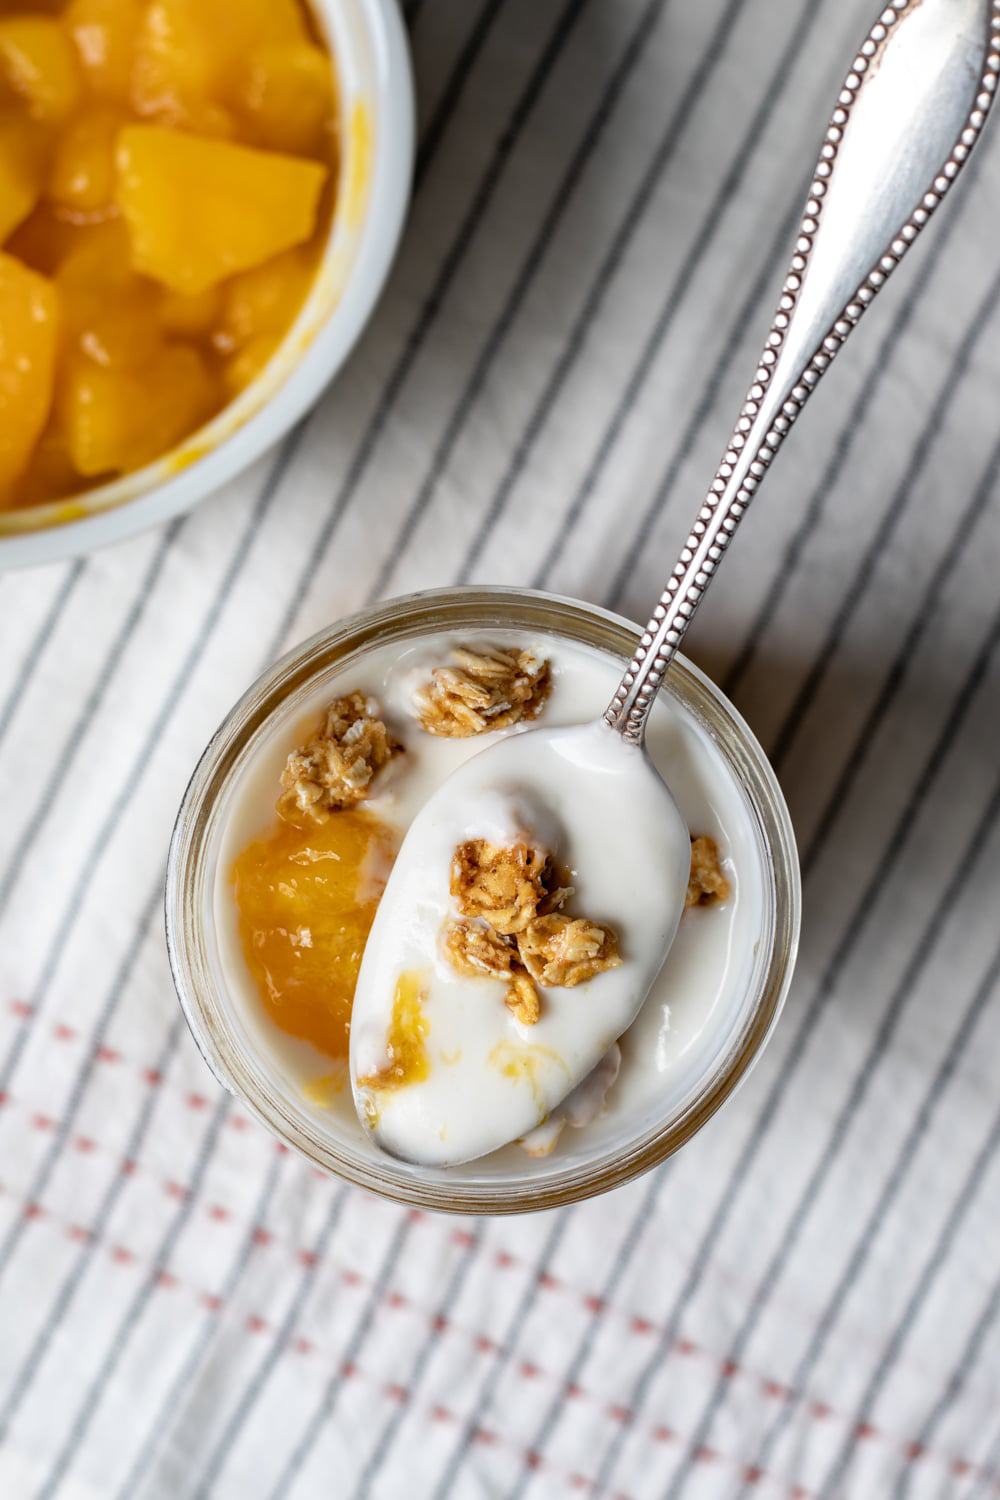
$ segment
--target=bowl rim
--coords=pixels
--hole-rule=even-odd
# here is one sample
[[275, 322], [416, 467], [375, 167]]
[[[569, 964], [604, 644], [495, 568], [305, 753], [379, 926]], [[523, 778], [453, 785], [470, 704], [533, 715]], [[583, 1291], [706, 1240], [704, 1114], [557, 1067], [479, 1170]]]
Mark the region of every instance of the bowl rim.
[[[176, 517], [209, 496], [279, 441], [305, 414], [346, 361], [369, 320], [388, 277], [402, 236], [412, 180], [415, 134], [415, 93], [407, 33], [396, 0], [351, 0], [371, 51], [371, 92], [366, 96], [375, 128], [363, 222], [356, 237], [343, 290], [323, 314], [298, 357], [254, 410], [206, 451], [198, 449], [198, 431], [182, 441], [182, 445], [145, 468], [81, 494], [38, 508], [50, 512], [37, 523], [0, 532], [0, 570], [64, 560], [118, 542]], [[59, 510], [97, 506], [103, 493], [129, 480], [138, 487], [135, 494], [73, 519], [59, 520]], [[339, 207], [331, 219], [328, 247], [337, 233], [341, 216]], [[306, 0], [322, 14], [330, 9], [330, 0]], [[329, 42], [336, 56], [335, 25], [330, 21]], [[354, 96], [341, 96], [342, 119]], [[286, 337], [295, 339], [299, 319]], [[166, 477], [156, 478], [157, 471], [166, 465]], [[231, 408], [224, 407], [208, 428]], [[188, 450], [191, 460], [177, 461]]]
[[[474, 624], [457, 617], [463, 603], [507, 605], [519, 600], [566, 622], [583, 617], [615, 633], [624, 666], [641, 632], [635, 623], [596, 605], [543, 591], [494, 586], [423, 591], [387, 600], [328, 625], [292, 649], [257, 678], [229, 711], [198, 761], [182, 799], [170, 843], [165, 892], [166, 944], [176, 994], [194, 1040], [215, 1079], [276, 1137], [316, 1167], [404, 1206], [457, 1213], [497, 1215], [553, 1208], [607, 1192], [656, 1167], [701, 1129], [745, 1080], [762, 1053], [780, 1015], [793, 977], [801, 923], [801, 883], [793, 829], [783, 794], [761, 746], [733, 705], [700, 669], [678, 654], [666, 682], [684, 681], [688, 709], [710, 703], [721, 727], [732, 730], [733, 744], [753, 783], [748, 795], [755, 816], [766, 824], [765, 847], [773, 908], [768, 948], [755, 1008], [736, 1044], [674, 1120], [660, 1123], [621, 1146], [608, 1161], [598, 1160], [568, 1169], [561, 1177], [519, 1190], [498, 1180], [483, 1187], [461, 1183], [451, 1190], [434, 1180], [399, 1180], [392, 1165], [373, 1170], [343, 1157], [317, 1129], [296, 1129], [296, 1118], [263, 1078], [219, 1045], [226, 1032], [199, 986], [210, 975], [201, 940], [205, 926], [198, 916], [200, 860], [210, 844], [216, 796], [243, 751], [284, 699], [315, 679], [339, 658], [385, 641], [401, 618], [410, 628], [426, 619], [429, 628], [456, 629]], [[559, 628], [532, 618], [534, 628]]]

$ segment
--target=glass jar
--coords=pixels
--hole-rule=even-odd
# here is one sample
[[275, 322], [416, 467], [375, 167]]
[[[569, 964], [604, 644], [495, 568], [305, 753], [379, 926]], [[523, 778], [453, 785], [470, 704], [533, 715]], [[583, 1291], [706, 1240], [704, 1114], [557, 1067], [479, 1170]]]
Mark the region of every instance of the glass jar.
[[675, 658], [662, 691], [677, 700], [719, 751], [743, 801], [759, 854], [762, 918], [735, 1021], [696, 1084], [655, 1118], [626, 1119], [612, 1139], [584, 1128], [571, 1154], [536, 1160], [511, 1147], [484, 1161], [438, 1170], [413, 1166], [381, 1153], [358, 1127], [333, 1129], [301, 1092], [291, 1087], [247, 1015], [246, 1000], [227, 979], [221, 957], [215, 905], [224, 830], [237, 784], [279, 726], [296, 722], [324, 684], [378, 646], [408, 646], [424, 636], [446, 631], [522, 629], [590, 647], [627, 663], [640, 632], [629, 621], [580, 601], [513, 589], [472, 588], [427, 592], [389, 601], [330, 626], [299, 646], [261, 676], [234, 707], [205, 750], [186, 791], [171, 840], [166, 887], [167, 942], [175, 986], [194, 1039], [213, 1073], [270, 1131], [317, 1166], [403, 1204], [454, 1212], [494, 1214], [549, 1208], [607, 1191], [658, 1164], [692, 1137], [734, 1091], [759, 1055], [780, 1013], [793, 971], [800, 919], [800, 883], [792, 827], [780, 789], [757, 741], [718, 688], [684, 657]]

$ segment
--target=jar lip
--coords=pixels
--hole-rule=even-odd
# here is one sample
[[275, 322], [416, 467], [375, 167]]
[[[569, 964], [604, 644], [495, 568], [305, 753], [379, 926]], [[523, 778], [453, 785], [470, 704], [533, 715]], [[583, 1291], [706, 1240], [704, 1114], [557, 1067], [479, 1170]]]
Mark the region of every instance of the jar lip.
[[[777, 1023], [790, 984], [798, 943], [801, 897], [799, 870], [791, 821], [774, 772], [745, 721], [706, 674], [681, 655], [674, 659], [665, 685], [712, 736], [733, 769], [754, 816], [771, 884], [767, 941], [753, 1008], [732, 1050], [680, 1112], [599, 1157], [544, 1178], [492, 1179], [452, 1185], [440, 1177], [420, 1179], [398, 1170], [390, 1158], [377, 1166], [346, 1153], [267, 1082], [262, 1065], [254, 1069], [232, 1044], [207, 951], [204, 895], [218, 805], [256, 740], [291, 697], [311, 691], [322, 675], [382, 643], [462, 627], [536, 628], [629, 659], [641, 630], [632, 622], [600, 606], [543, 591], [489, 586], [420, 591], [362, 609], [317, 631], [268, 667], [234, 704], [199, 759], [182, 800], [169, 846], [165, 898], [167, 948], [176, 993], [194, 1039], [214, 1077], [273, 1133], [316, 1166], [404, 1205], [452, 1212], [502, 1214], [554, 1207], [610, 1190], [662, 1162], [700, 1129], [745, 1079]], [[527, 618], [511, 618], [520, 606]]]

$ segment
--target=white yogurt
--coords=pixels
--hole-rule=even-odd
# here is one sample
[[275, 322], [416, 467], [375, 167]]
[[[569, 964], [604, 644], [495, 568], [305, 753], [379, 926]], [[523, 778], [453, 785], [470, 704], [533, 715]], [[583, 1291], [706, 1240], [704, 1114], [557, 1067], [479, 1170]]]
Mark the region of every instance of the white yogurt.
[[[416, 815], [392, 872], [371, 932], [356, 992], [351, 1038], [351, 1073], [361, 1117], [370, 1120], [377, 1144], [408, 1161], [447, 1166], [486, 1154], [535, 1129], [588, 1074], [634, 1019], [667, 954], [683, 909], [690, 864], [689, 833], [663, 781], [640, 748], [626, 744], [600, 721], [579, 726], [535, 729], [529, 734], [507, 735], [459, 768]], [[574, 893], [569, 909], [615, 930], [624, 962], [573, 989], [544, 987], [540, 1019], [524, 1025], [504, 1006], [505, 981], [458, 975], [441, 952], [440, 936], [454, 909], [448, 883], [456, 846], [481, 837], [501, 847], [523, 842], [542, 847], [567, 869]], [[358, 1083], [385, 1070], [394, 996], [401, 974], [414, 975], [421, 985], [428, 1076], [388, 1091]]]
[[[717, 840], [732, 890], [727, 902], [684, 914], [668, 956], [638, 1014], [620, 1040], [621, 1064], [601, 1118], [594, 1119], [595, 1099], [584, 1089], [587, 1105], [572, 1121], [585, 1127], [563, 1131], [551, 1156], [530, 1159], [517, 1147], [508, 1147], [475, 1164], [482, 1178], [518, 1172], [545, 1173], [554, 1162], [580, 1160], [622, 1136], [648, 1130], [695, 1095], [741, 1029], [765, 909], [762, 852], [746, 798], [718, 748], [689, 712], [674, 702], [660, 698], [650, 719], [646, 748], [671, 790], [687, 828]], [[217, 869], [215, 907], [219, 960], [251, 1042], [277, 1084], [297, 1093], [301, 1104], [332, 1139], [357, 1144], [363, 1137], [348, 1088], [319, 1102], [309, 1085], [331, 1073], [331, 1062], [312, 1047], [279, 1031], [265, 1012], [243, 960], [229, 872], [240, 849], [272, 825], [280, 773], [290, 749], [308, 737], [330, 699], [355, 690], [373, 695], [406, 750], [377, 782], [378, 793], [365, 806], [404, 834], [441, 782], [502, 734], [450, 740], [425, 734], [412, 713], [413, 686], [447, 658], [452, 645], [499, 642], [523, 648], [552, 661], [554, 686], [541, 716], [528, 728], [578, 725], [601, 711], [621, 675], [618, 659], [579, 644], [506, 628], [427, 637], [368, 650], [362, 658], [327, 676], [295, 716], [284, 720], [234, 780], [227, 801]], [[616, 893], [591, 883], [602, 879], [590, 860], [573, 857], [579, 871], [570, 910], [619, 927], [623, 942], [632, 924]], [[572, 1006], [623, 971], [616, 969], [572, 990], [544, 992]], [[495, 982], [476, 980], [477, 1002], [491, 1007]], [[444, 982], [458, 982], [435, 953], [428, 959]], [[551, 1144], [532, 1133], [533, 1149]], [[521, 1032], [539, 1033], [543, 1021]], [[445, 884], [451, 849], [443, 867]]]

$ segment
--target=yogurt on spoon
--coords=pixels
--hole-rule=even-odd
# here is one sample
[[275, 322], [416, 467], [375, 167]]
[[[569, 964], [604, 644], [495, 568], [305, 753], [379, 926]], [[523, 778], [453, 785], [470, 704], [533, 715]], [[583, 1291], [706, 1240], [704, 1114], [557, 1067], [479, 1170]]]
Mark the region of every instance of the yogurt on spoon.
[[[382, 897], [360, 971], [352, 1015], [350, 1073], [358, 1115], [382, 1150], [413, 1163], [445, 1167], [485, 1155], [533, 1131], [587, 1077], [635, 1018], [667, 955], [684, 907], [691, 857], [689, 832], [668, 789], [643, 750], [600, 722], [565, 728], [541, 728], [508, 736], [464, 762], [430, 797], [410, 826]], [[615, 940], [621, 962], [571, 986], [539, 983], [537, 1020], [526, 1022], [505, 1002], [510, 979], [458, 973], [447, 952], [447, 935], [462, 914], [453, 892], [455, 851], [480, 841], [497, 849], [524, 849], [566, 874], [572, 891], [565, 908], [573, 919], [578, 912]]]

